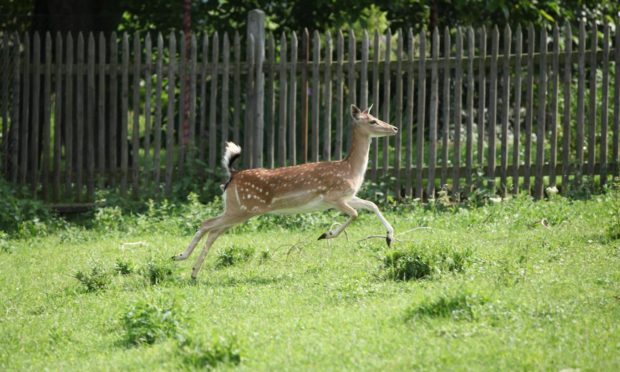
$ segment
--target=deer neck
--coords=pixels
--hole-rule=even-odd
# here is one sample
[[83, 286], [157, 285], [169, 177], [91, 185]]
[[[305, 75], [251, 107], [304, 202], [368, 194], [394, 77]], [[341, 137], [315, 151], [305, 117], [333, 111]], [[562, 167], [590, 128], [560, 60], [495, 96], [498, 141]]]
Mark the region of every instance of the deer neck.
[[355, 127], [353, 127], [352, 134], [352, 139], [350, 151], [344, 161], [349, 163], [352, 173], [356, 176], [364, 178], [368, 162], [371, 140], [370, 136], [362, 132]]

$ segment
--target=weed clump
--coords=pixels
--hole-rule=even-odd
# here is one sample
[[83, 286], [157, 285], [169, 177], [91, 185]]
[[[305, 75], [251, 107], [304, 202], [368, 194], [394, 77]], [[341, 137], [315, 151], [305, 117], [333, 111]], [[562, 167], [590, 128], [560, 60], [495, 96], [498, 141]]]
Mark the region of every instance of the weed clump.
[[189, 339], [179, 344], [178, 353], [185, 365], [191, 368], [200, 369], [208, 369], [223, 365], [228, 366], [237, 366], [241, 363], [242, 358], [237, 338], [233, 336], [228, 338], [220, 337], [215, 338], [209, 345], [204, 342]]
[[232, 266], [249, 260], [253, 257], [254, 253], [254, 248], [234, 246], [235, 245], [224, 248], [217, 253], [215, 267], [218, 268], [222, 268]]
[[158, 341], [171, 337], [182, 338], [180, 323], [179, 318], [172, 303], [166, 303], [159, 301], [153, 303], [146, 301], [140, 301], [132, 306], [122, 317], [122, 321], [126, 334], [126, 342], [130, 345], [152, 344]]
[[462, 272], [465, 268], [471, 255], [471, 250], [457, 250], [451, 247], [426, 245], [388, 251], [383, 259], [381, 268], [386, 279], [402, 281], [424, 279], [443, 272]]
[[166, 260], [160, 259], [152, 259], [147, 262], [146, 266], [142, 270], [142, 274], [150, 285], [157, 285], [171, 278], [173, 273], [172, 267], [171, 263]]
[[120, 259], [117, 259], [114, 267], [114, 271], [119, 275], [128, 275], [133, 273], [135, 269], [134, 270], [134, 266], [131, 262], [118, 258]]
[[103, 269], [97, 264], [92, 264], [90, 272], [78, 271], [74, 276], [84, 287], [87, 292], [95, 292], [106, 289], [109, 285], [111, 281], [110, 275]]
[[451, 318], [455, 320], [466, 320], [471, 321], [476, 318], [476, 308], [488, 301], [479, 295], [463, 293], [454, 295], [443, 295], [434, 301], [413, 307], [407, 310], [405, 316], [406, 320], [425, 318]]

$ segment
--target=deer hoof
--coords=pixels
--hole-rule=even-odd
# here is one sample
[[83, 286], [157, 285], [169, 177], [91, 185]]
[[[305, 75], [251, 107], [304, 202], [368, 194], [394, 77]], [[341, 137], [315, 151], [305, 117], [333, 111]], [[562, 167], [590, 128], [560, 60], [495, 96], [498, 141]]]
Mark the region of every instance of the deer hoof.
[[327, 233], [323, 233], [317, 240], [319, 240], [326, 239], [327, 237]]
[[388, 236], [386, 238], [386, 242], [388, 247], [391, 247], [392, 238]]

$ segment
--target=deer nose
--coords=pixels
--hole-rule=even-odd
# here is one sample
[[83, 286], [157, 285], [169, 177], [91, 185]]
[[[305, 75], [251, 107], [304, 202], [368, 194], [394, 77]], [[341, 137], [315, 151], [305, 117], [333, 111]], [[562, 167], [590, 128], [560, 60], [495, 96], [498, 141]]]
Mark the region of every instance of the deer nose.
[[393, 126], [392, 129], [394, 132], [395, 133], [399, 132], [398, 131], [398, 128]]

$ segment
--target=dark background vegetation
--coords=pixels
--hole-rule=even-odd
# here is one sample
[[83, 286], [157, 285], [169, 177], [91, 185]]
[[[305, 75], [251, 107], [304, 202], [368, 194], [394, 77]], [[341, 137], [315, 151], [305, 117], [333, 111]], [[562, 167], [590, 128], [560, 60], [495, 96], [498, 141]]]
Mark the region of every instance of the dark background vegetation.
[[612, 0], [418, 0], [371, 1], [367, 0], [287, 0], [283, 1], [261, 0], [150, 0], [0, 0], [0, 29], [23, 31], [31, 30], [48, 31], [73, 31], [154, 30], [164, 32], [183, 29], [183, 16], [184, 4], [189, 4], [191, 11], [191, 29], [195, 31], [218, 32], [244, 29], [248, 11], [258, 8], [266, 12], [268, 19], [267, 28], [276, 32], [310, 29], [367, 28], [381, 31], [389, 27], [394, 29], [411, 27], [416, 30], [448, 26], [513, 25], [533, 22], [536, 26], [546, 22], [575, 22], [582, 18], [594, 19], [612, 22], [620, 11], [620, 2]]

